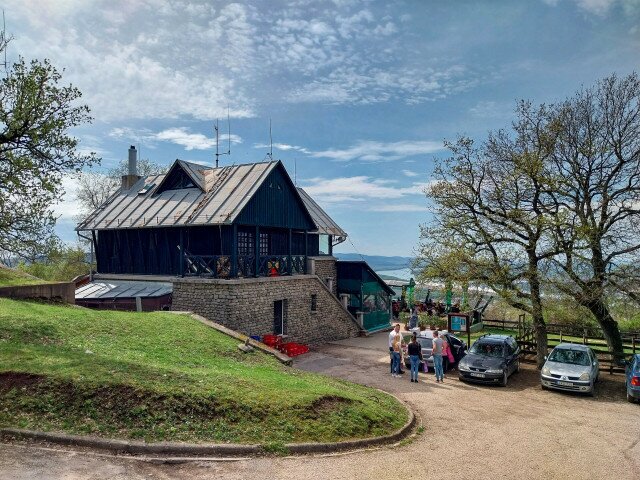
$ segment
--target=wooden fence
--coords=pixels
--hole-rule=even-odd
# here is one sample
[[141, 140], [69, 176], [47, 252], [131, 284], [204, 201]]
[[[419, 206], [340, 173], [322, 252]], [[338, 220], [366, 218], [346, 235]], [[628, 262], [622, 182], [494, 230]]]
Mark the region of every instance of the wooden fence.
[[[588, 327], [587, 328], [549, 323], [547, 327], [547, 342], [549, 351], [561, 343], [576, 343], [590, 346], [596, 355], [600, 364], [600, 369], [610, 373], [619, 372], [624, 372], [624, 367], [621, 363], [622, 358], [614, 358], [613, 353], [607, 348], [603, 334], [596, 329]], [[505, 320], [483, 320], [484, 328], [495, 328], [515, 332], [517, 341], [521, 347], [523, 360], [535, 360], [537, 343], [535, 337], [533, 326], [521, 317], [519, 321]], [[622, 331], [621, 334], [624, 348], [633, 354], [640, 353], [640, 332], [634, 331]]]

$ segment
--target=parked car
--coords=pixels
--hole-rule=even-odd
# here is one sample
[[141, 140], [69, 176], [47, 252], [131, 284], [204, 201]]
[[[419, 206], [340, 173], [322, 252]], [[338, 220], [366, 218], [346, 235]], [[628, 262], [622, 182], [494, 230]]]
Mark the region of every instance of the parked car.
[[627, 399], [630, 402], [634, 402], [640, 400], [640, 354], [635, 354], [630, 361], [627, 362], [626, 369], [626, 379], [625, 383], [626, 387]]
[[520, 348], [513, 337], [504, 335], [487, 334], [479, 338], [460, 361], [458, 365], [459, 379], [465, 381], [494, 384], [506, 386], [510, 375], [519, 371], [519, 360]]
[[545, 357], [546, 361], [541, 371], [541, 389], [553, 389], [578, 392], [594, 395], [594, 385], [599, 376], [599, 361], [590, 347], [576, 344], [562, 343], [554, 348], [550, 355]]
[[[443, 357], [443, 369], [445, 372], [454, 367], [464, 355], [466, 355], [467, 346], [465, 342], [453, 335], [447, 332], [441, 334], [451, 347], [455, 362], [453, 363], [449, 362], [448, 358]], [[421, 335], [416, 338], [421, 345], [423, 358], [427, 362], [426, 366], [421, 362], [420, 370], [425, 372], [429, 369], [434, 370], [434, 365], [432, 353], [433, 347], [433, 338]], [[406, 368], [410, 368], [410, 360], [405, 350], [404, 360]], [[411, 336], [405, 336], [405, 342], [409, 343], [411, 339]]]

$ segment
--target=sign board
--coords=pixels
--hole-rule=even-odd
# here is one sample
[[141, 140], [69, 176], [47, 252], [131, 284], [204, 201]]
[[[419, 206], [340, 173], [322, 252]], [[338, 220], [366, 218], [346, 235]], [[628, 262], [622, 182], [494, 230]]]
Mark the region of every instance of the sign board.
[[467, 345], [470, 345], [471, 341], [470, 335], [471, 333], [470, 317], [468, 314], [458, 313], [448, 313], [448, 327], [449, 331], [456, 332], [467, 332]]
[[465, 315], [454, 314], [456, 315], [450, 315], [449, 320], [449, 328], [451, 331], [462, 332], [467, 332], [467, 327], [468, 317]]

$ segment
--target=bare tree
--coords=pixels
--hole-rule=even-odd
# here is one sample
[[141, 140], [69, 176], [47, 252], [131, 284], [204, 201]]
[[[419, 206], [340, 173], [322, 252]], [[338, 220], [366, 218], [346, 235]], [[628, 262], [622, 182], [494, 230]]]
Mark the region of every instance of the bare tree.
[[640, 80], [635, 73], [623, 78], [611, 76], [597, 83], [595, 87], [582, 90], [558, 106], [555, 129], [558, 135], [552, 158], [556, 176], [562, 181], [548, 192], [551, 208], [562, 214], [553, 238], [561, 254], [555, 258], [558, 276], [554, 283], [564, 293], [570, 295], [594, 315], [602, 329], [609, 347], [618, 358], [624, 354], [618, 326], [608, 306], [607, 292], [616, 289], [638, 300], [637, 292], [634, 288], [640, 278], [640, 272], [637, 267], [640, 256]]
[[[427, 274], [442, 275], [449, 268], [461, 269], [462, 281], [473, 280], [490, 287], [512, 306], [532, 314], [537, 344], [537, 363], [541, 366], [547, 353], [547, 337], [542, 305], [541, 283], [544, 277], [544, 266], [555, 253], [554, 247], [544, 240], [546, 234], [553, 226], [553, 217], [541, 207], [547, 179], [546, 163], [554, 144], [554, 133], [549, 128], [549, 110], [544, 106], [534, 110], [529, 103], [521, 103], [517, 111], [518, 117], [513, 126], [513, 134], [503, 130], [491, 135], [486, 143], [477, 149], [469, 138], [459, 138], [455, 144], [447, 143], [454, 156], [437, 165], [435, 172], [436, 181], [426, 192], [434, 207], [435, 223], [422, 229], [422, 256], [428, 266]], [[448, 275], [455, 279], [456, 274], [449, 271]]]

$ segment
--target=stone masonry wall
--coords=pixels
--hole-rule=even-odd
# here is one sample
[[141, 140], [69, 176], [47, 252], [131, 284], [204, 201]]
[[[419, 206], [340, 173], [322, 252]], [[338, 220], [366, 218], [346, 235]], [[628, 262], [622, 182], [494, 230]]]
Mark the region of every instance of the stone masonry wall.
[[[274, 312], [274, 300], [288, 300], [285, 312], [287, 323], [287, 340], [308, 344], [315, 344], [357, 336], [360, 330], [354, 319], [320, 281], [315, 275], [297, 275], [289, 277], [258, 278], [231, 280], [199, 279], [178, 279], [174, 281], [172, 309], [191, 311], [230, 328], [248, 335], [262, 335], [273, 332]], [[311, 312], [311, 295], [317, 295], [317, 308], [315, 312]]]
[[332, 286], [332, 293], [337, 296], [337, 273], [336, 258], [332, 256], [317, 256], [308, 258], [311, 263], [311, 268], [310, 273], [317, 275], [326, 284], [326, 278], [331, 278], [333, 283]]

